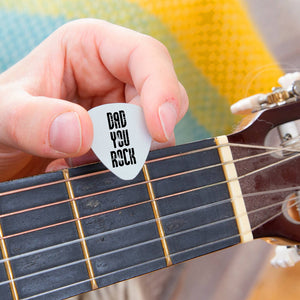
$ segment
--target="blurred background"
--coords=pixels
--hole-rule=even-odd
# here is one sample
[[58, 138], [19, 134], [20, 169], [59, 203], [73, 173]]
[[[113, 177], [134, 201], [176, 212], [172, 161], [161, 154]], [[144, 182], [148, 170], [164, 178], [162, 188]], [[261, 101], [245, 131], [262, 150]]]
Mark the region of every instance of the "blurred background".
[[[58, 27], [71, 20], [85, 17], [100, 18], [150, 35], [162, 41], [167, 47], [173, 59], [178, 77], [187, 90], [190, 100], [189, 112], [175, 130], [178, 144], [231, 132], [241, 119], [230, 114], [230, 105], [240, 99], [256, 93], [269, 92], [272, 87], [277, 85], [277, 79], [284, 73], [300, 70], [300, 2], [295, 0], [116, 0], [0, 0], [0, 72], [4, 71], [23, 57]], [[177, 299], [283, 299], [299, 299], [300, 266], [283, 270], [273, 268], [267, 263], [274, 248], [260, 241], [236, 247], [192, 261], [173, 269], [172, 275], [165, 275], [166, 283], [172, 276], [173, 290], [167, 293], [165, 283], [156, 288], [155, 296], [148, 290], [149, 298], [166, 299], [171, 295]], [[157, 275], [144, 279], [147, 283], [154, 282]]]
[[253, 289], [250, 293], [248, 300], [258, 300], [262, 299], [267, 300], [277, 300], [286, 299], [291, 300], [298, 299], [300, 294], [300, 287], [299, 283], [300, 273], [300, 263], [296, 264], [294, 267], [281, 269], [282, 268], [274, 268], [267, 262], [258, 276], [258, 278], [254, 285]]

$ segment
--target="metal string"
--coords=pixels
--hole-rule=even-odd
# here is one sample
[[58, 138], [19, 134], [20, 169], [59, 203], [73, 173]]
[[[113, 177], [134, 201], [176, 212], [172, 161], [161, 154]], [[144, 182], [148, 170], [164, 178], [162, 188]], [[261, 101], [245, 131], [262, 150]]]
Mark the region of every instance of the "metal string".
[[[221, 181], [223, 182], [219, 182], [209, 185], [203, 186], [196, 188], [168, 195], [157, 198], [156, 197], [156, 201], [182, 194], [188, 193], [202, 189], [220, 184], [226, 183], [228, 181]], [[114, 211], [116, 211], [127, 208], [144, 204], [150, 202], [150, 200], [146, 200], [146, 201], [139, 202], [134, 204], [122, 207], [116, 208], [111, 210], [105, 211], [91, 215], [86, 216], [79, 218], [81, 219], [90, 218], [96, 216]], [[293, 156], [285, 159], [274, 164], [256, 170], [252, 172], [251, 173], [252, 174], [266, 168], [283, 162], [292, 158], [296, 158]], [[73, 219], [70, 220], [66, 221], [63, 222], [50, 225], [50, 227], [56, 226], [76, 221]], [[30, 232], [32, 232], [32, 229], [31, 231], [21, 232], [20, 233], [4, 237], [5, 238], [9, 238], [15, 236], [24, 234]], [[44, 229], [49, 228], [49, 225], [44, 227], [33, 229], [33, 231], [41, 230]], [[250, 174], [249, 173], [242, 176], [240, 177], [244, 177]], [[246, 197], [246, 195], [243, 196]]]
[[[170, 175], [157, 178], [147, 181], [143, 181], [132, 184], [122, 186], [101, 191], [80, 196], [74, 197], [74, 199], [67, 199], [30, 208], [3, 214], [0, 214], [0, 218], [2, 218], [18, 214], [49, 207], [59, 205], [70, 202], [72, 200], [80, 200], [89, 197], [97, 196], [103, 194], [116, 191], [150, 183], [164, 180], [168, 178], [180, 176], [205, 170], [221, 166], [232, 163], [240, 162], [242, 161], [280, 152], [282, 151], [282, 148], [278, 148], [266, 147], [270, 151], [259, 153], [254, 155], [236, 159], [223, 163], [219, 163], [212, 165], [206, 166], [199, 168], [172, 174]], [[22, 189], [14, 190], [17, 192], [27, 191], [38, 187], [43, 187], [48, 186], [54, 184], [66, 182], [66, 179], [53, 182], [34, 186]], [[102, 171], [95, 173], [77, 176], [70, 179], [69, 181], [72, 182], [72, 181], [96, 175], [102, 174]], [[177, 155], [173, 155], [172, 158], [189, 154], [201, 152], [201, 150], [204, 151], [204, 149], [200, 149], [183, 153]], [[0, 193], [0, 197], [12, 193], [9, 193], [13, 191], [6, 192]], [[290, 152], [299, 152], [291, 148]], [[208, 147], [211, 148], [217, 148], [222, 147], [220, 146]], [[105, 174], [110, 171], [105, 170]], [[260, 147], [253, 146], [253, 148], [258, 148]], [[150, 160], [149, 163], [153, 162], [154, 160]], [[223, 146], [229, 145], [231, 144], [225, 144]], [[159, 160], [163, 159], [156, 159], [155, 161]], [[150, 202], [151, 200], [147, 201]], [[170, 157], [167, 158], [170, 159]]]
[[[236, 219], [236, 217], [242, 217], [242, 215], [234, 216], [233, 216], [208, 223], [167, 235], [164, 237], [169, 238], [180, 235], [195, 231]], [[211, 203], [200, 207], [192, 208], [187, 210], [169, 214], [161, 217], [162, 220], [172, 217], [187, 214], [210, 207], [217, 206], [225, 203], [229, 203], [231, 199], [225, 199], [219, 202]], [[160, 240], [162, 238], [158, 237], [153, 239], [141, 242], [121, 248], [102, 253], [94, 256], [89, 257], [91, 260], [107, 255], [119, 252], [155, 242]], [[79, 263], [85, 262], [85, 259], [75, 261], [44, 270], [29, 274], [14, 278], [15, 282], [16, 281], [35, 276], [45, 273], [53, 271]], [[125, 227], [119, 228], [109, 231], [104, 232], [90, 236], [86, 237], [85, 241], [86, 240], [97, 238], [101, 237], [105, 235], [124, 230], [155, 222], [154, 219], [149, 220], [133, 224]], [[78, 239], [76, 240], [72, 240], [71, 243], [64, 243], [50, 247], [45, 248], [40, 251], [37, 250], [9, 258], [10, 261], [17, 259], [23, 258], [31, 255], [66, 246], [66, 244], [70, 245], [75, 243], [79, 243], [82, 239]], [[274, 203], [267, 206], [261, 207], [254, 210], [248, 212], [247, 216], [260, 211], [282, 205], [285, 201], [280, 202]], [[251, 230], [253, 230], [266, 223], [283, 213], [284, 210], [265, 220], [256, 227]], [[215, 242], [220, 242], [222, 239], [215, 241], [200, 245], [202, 247], [209, 245]], [[287, 210], [295, 206], [297, 204], [295, 203], [285, 208]], [[11, 281], [8, 280], [0, 283], [0, 286]], [[235, 235], [226, 238], [231, 238], [239, 236], [239, 234]], [[182, 252], [182, 251], [177, 252], [172, 254], [173, 256]], [[1, 263], [8, 259], [1, 259], [0, 262]], [[183, 251], [191, 251], [192, 247], [188, 249]], [[264, 192], [260, 192], [259, 195], [264, 195]], [[293, 200], [300, 198], [298, 197], [294, 197]], [[197, 249], [200, 246], [196, 246]]]
[[[226, 146], [254, 149], [265, 150], [269, 150], [272, 152], [263, 152], [266, 154], [279, 152], [286, 151], [298, 153], [300, 152], [300, 150], [289, 147], [284, 148], [280, 147], [276, 147], [253, 145], [249, 144], [229, 143], [225, 143], [225, 144], [207, 147], [176, 154], [150, 160], [146, 161], [146, 165], [160, 161], [161, 161], [198, 153], [211, 150], [218, 149], [222, 147], [228, 147]], [[23, 188], [15, 189], [10, 191], [0, 192], [0, 197], [13, 194], [31, 190], [45, 187], [61, 183], [65, 183], [67, 181], [73, 181], [98, 175], [107, 173], [111, 172], [108, 169], [103, 170], [87, 174], [75, 176], [67, 180], [63, 179], [41, 184], [39, 184]], [[249, 159], [255, 156], [248, 156], [250, 157], [245, 157], [245, 159]], [[130, 187], [132, 185], [125, 185], [124, 188]], [[227, 162], [222, 164], [217, 164], [220, 165], [227, 164], [232, 162]]]
[[[170, 254], [171, 258], [179, 254], [183, 254], [197, 250], [208, 246], [212, 246], [225, 241], [239, 237], [239, 234], [235, 234], [215, 241], [208, 242], [204, 244], [180, 251]], [[165, 259], [164, 257], [160, 257], [155, 259], [149, 260], [144, 262], [120, 269], [104, 274], [95, 277], [96, 280], [101, 278], [115, 274], [123, 271], [128, 270]], [[145, 242], [138, 243], [134, 245], [131, 245], [104, 253], [91, 257], [91, 260], [110, 254], [119, 252], [143, 245], [149, 244], [160, 240], [160, 238], [156, 238]], [[83, 259], [76, 261], [70, 263], [49, 269], [37, 272], [29, 275], [25, 275], [14, 279], [16, 281], [35, 276], [45, 273], [53, 271], [75, 264], [86, 261]], [[235, 219], [234, 216], [225, 219], [202, 225], [166, 236], [167, 237], [172, 237], [178, 235], [184, 234], [189, 232], [197, 230], [213, 225]], [[51, 290], [28, 297], [23, 299], [32, 299], [37, 297], [46, 295], [74, 286], [85, 283], [90, 281], [90, 279], [77, 282]], [[274, 218], [283, 212], [277, 214], [266, 220], [259, 225], [260, 226]], [[266, 209], [268, 207], [263, 207], [249, 212], [249, 214]], [[282, 203], [277, 203], [267, 206], [269, 207], [276, 206], [281, 204], [285, 201], [280, 202]], [[11, 282], [9, 280], [4, 282], [0, 283], [0, 285]], [[291, 204], [287, 209], [292, 207], [297, 204]], [[294, 197], [294, 199], [298, 199], [298, 197]], [[262, 192], [259, 193], [262, 194]]]
[[[299, 156], [299, 154], [292, 156], [272, 164], [251, 172], [242, 176], [237, 178], [238, 179], [239, 179], [252, 174], [263, 170], [272, 166], [277, 165], [290, 159], [291, 159], [295, 158]], [[268, 148], [272, 148], [271, 152], [282, 151], [283, 149], [281, 148], [265, 147]], [[219, 182], [211, 185], [200, 187], [201, 188], [206, 188], [217, 184], [226, 183], [226, 181], [222, 182]], [[255, 157], [262, 155], [269, 154], [267, 153], [263, 153], [251, 157], [243, 158], [241, 159], [246, 159]], [[182, 174], [176, 174], [173, 176], [178, 176]], [[295, 187], [294, 187], [290, 189], [295, 191]], [[277, 203], [274, 205], [279, 205], [282, 203]], [[118, 209], [128, 208], [126, 207], [122, 207]], [[191, 171], [187, 171], [190, 172], [196, 172], [193, 170]], [[174, 196], [172, 195], [168, 195], [168, 197]], [[216, 205], [222, 204], [220, 203], [216, 203]], [[206, 245], [201, 245], [201, 247], [204, 247]], [[160, 178], [156, 180], [163, 180]], [[294, 152], [299, 152], [297, 151], [296, 151], [293, 149]], [[260, 147], [256, 147], [260, 149], [262, 148]], [[248, 195], [244, 195], [245, 198]], [[187, 213], [185, 210], [183, 213]], [[207, 225], [212, 225], [212, 223], [211, 223]], [[287, 151], [287, 149], [285, 149], [283, 150]], [[266, 207], [267, 208], [262, 208], [264, 209], [268, 208]], [[281, 211], [279, 214], [282, 213]], [[261, 226], [262, 224], [258, 225]], [[201, 150], [205, 151], [202, 149], [201, 149]], [[196, 170], [199, 171], [199, 170], [200, 169]], [[87, 197], [87, 196], [88, 195], [84, 196]], [[230, 199], [227, 200], [230, 201]], [[182, 234], [182, 233], [183, 232], [179, 233]], [[226, 145], [221, 145], [224, 146]], [[186, 191], [189, 192], [191, 191]], [[167, 197], [162, 197], [165, 198]], [[158, 200], [160, 199], [155, 199]], [[225, 201], [224, 199], [223, 202]], [[233, 217], [234, 218], [237, 216]], [[219, 242], [221, 241], [216, 241]]]
[[[187, 213], [191, 211], [195, 211], [195, 210], [207, 208], [213, 206], [220, 205], [228, 201], [229, 203], [230, 201], [230, 199], [225, 199], [223, 200], [215, 203], [211, 203], [206, 205], [191, 209], [183, 211], [184, 212], [175, 213], [167, 216], [161, 217], [163, 218], [173, 216], [177, 214]], [[252, 193], [248, 195], [244, 195], [244, 197], [262, 194], [273, 193], [281, 191], [294, 190], [295, 190], [295, 187], [291, 188], [288, 188], [271, 191], [262, 192]], [[280, 203], [275, 203], [275, 204], [264, 207], [254, 211], [256, 212], [262, 209], [266, 209], [271, 207], [275, 205], [276, 206], [282, 204]], [[24, 254], [22, 255], [18, 255], [16, 258], [19, 258], [26, 255], [26, 256], [31, 254]], [[288, 157], [290, 158], [286, 158], [285, 160], [292, 158], [293, 157]], [[14, 257], [9, 258], [13, 261]], [[211, 225], [214, 223], [210, 223], [207, 225]], [[102, 233], [102, 234], [106, 234], [109, 232], [104, 232], [106, 233]], [[35, 253], [39, 251], [37, 250], [33, 251], [35, 252]], [[275, 164], [277, 164], [283, 161], [280, 161]], [[207, 186], [204, 186], [200, 188], [204, 188]], [[259, 169], [260, 170], [255, 170], [256, 172], [261, 170]], [[239, 216], [237, 216], [232, 217], [235, 218]], [[248, 214], [252, 213], [253, 212], [249, 212]], [[184, 191], [187, 192], [191, 192], [189, 191]], [[160, 200], [159, 198], [156, 200]]]
[[[9, 257], [10, 262], [11, 261], [22, 258], [32, 255], [52, 250], [57, 249], [61, 247], [68, 246], [82, 241], [82, 239], [77, 239], [39, 249], [17, 255]], [[192, 208], [182, 211], [174, 213], [167, 215], [161, 216], [161, 220], [171, 217], [199, 210], [201, 210], [232, 202], [230, 197], [219, 201]], [[85, 237], [85, 240], [89, 240], [100, 237], [107, 234], [112, 234], [119, 231], [124, 230], [128, 230], [135, 227], [144, 225], [149, 224], [156, 221], [153, 219], [140, 222], [114, 229], [103, 232]], [[274, 194], [274, 193], [294, 191], [295, 189], [300, 188], [300, 186], [296, 187], [292, 187], [288, 188], [265, 191], [255, 192], [242, 195], [239, 196], [240, 198], [253, 197], [270, 194]], [[271, 208], [283, 204], [284, 201], [280, 202], [277, 202], [267, 206], [262, 207], [253, 211], [249, 211], [248, 215], [255, 212], [266, 209]], [[157, 201], [167, 198], [165, 196], [160, 198], [156, 198], [156, 202]], [[7, 259], [1, 259], [0, 262], [1, 263], [7, 260]], [[241, 215], [235, 216], [232, 218], [241, 217]], [[189, 190], [183, 192], [188, 193], [191, 191]]]
[[[72, 219], [60, 222], [29, 230], [5, 236], [0, 238], [1, 239], [7, 239], [21, 235], [23, 235], [34, 232], [66, 224], [74, 222], [77, 220], [81, 220], [97, 216], [116, 211], [136, 206], [151, 202], [151, 200], [143, 201], [129, 205], [117, 208], [96, 213], [81, 217], [77, 219]], [[296, 154], [285, 158], [272, 164], [266, 166], [255, 170], [230, 180], [226, 180], [219, 182], [214, 183], [196, 188], [195, 189], [199, 190], [215, 186], [244, 178], [247, 176], [254, 174], [266, 169], [282, 163], [300, 156], [300, 152]], [[202, 168], [198, 168], [200, 169], [195, 169], [158, 178], [150, 180], [149, 182], [153, 182], [163, 180], [168, 178], [186, 174], [193, 173]], [[119, 190], [125, 187], [120, 187], [112, 189], [93, 194], [82, 196], [79, 198], [84, 198], [90, 196], [98, 195], [109, 192]], [[138, 182], [137, 184], [146, 184], [148, 181]], [[135, 185], [129, 185], [127, 187], [137, 186]], [[167, 195], [168, 198], [174, 195]], [[209, 168], [212, 166], [207, 166], [205, 168]], [[33, 210], [31, 208], [26, 211]], [[75, 198], [71, 200], [78, 200]]]

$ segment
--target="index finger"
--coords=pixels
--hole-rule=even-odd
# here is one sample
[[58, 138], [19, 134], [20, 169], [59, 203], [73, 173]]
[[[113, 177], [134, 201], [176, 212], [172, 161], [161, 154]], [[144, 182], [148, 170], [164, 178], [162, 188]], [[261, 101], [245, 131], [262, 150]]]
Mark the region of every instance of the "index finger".
[[[123, 82], [134, 86], [141, 98], [141, 104], [143, 108], [147, 125], [150, 133], [153, 138], [159, 142], [163, 142], [167, 140], [172, 136], [175, 125], [184, 115], [188, 106], [188, 98], [184, 89], [178, 80], [174, 69], [172, 60], [168, 51], [164, 45], [158, 41], [146, 35], [109, 23], [97, 20], [88, 20], [87, 26], [91, 26], [94, 28], [88, 32], [94, 33], [94, 39], [99, 52], [100, 59], [109, 72], [116, 78]], [[77, 21], [79, 26], [82, 21]]]

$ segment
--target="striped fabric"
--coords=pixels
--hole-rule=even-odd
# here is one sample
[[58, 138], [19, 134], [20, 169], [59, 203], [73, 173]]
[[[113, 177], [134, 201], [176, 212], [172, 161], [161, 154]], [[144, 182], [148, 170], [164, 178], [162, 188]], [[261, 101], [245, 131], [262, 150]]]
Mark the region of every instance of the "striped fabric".
[[[173, 58], [178, 77], [187, 90], [190, 100], [190, 109], [176, 129], [177, 142], [182, 143], [230, 132], [238, 120], [229, 111], [230, 104], [243, 97], [260, 92], [268, 92], [282, 74], [281, 67], [286, 71], [300, 70], [300, 35], [299, 0], [276, 1], [270, 0], [88, 0], [0, 0], [0, 72], [4, 71], [23, 57], [46, 37], [57, 28], [70, 20], [88, 17], [104, 19], [150, 35], [162, 41], [168, 48]], [[266, 245], [251, 243], [209, 255], [175, 267], [111, 287], [75, 299], [128, 299], [143, 299], [159, 299], [184, 299], [194, 299], [201, 294], [203, 299], [230, 299], [234, 300], [246, 298], [269, 251]], [[246, 257], [248, 264], [243, 264]], [[212, 286], [210, 278], [214, 278]]]
[[49, 34], [59, 26], [73, 19], [88, 17], [104, 19], [150, 35], [162, 41], [168, 48], [173, 58], [177, 73], [180, 80], [186, 88], [190, 99], [190, 108], [184, 119], [176, 128], [177, 142], [181, 143], [229, 132], [238, 120], [230, 114], [229, 105], [239, 99], [254, 93], [268, 91], [276, 82], [282, 71], [266, 47], [262, 39], [252, 23], [243, 3], [237, 0], [104, 0], [53, 0], [49, 1], [31, 0], [1, 0], [0, 5], [0, 71], [3, 71], [23, 57]]

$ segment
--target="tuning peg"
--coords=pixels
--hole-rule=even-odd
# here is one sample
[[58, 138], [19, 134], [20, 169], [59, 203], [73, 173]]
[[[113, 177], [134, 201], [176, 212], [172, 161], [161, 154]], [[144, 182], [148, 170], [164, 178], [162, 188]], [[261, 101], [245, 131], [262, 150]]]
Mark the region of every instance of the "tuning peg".
[[275, 256], [271, 259], [271, 264], [276, 267], [282, 267], [282, 268], [295, 266], [296, 263], [300, 261], [300, 254], [298, 246], [291, 246], [293, 247], [285, 246], [276, 246], [275, 252]]
[[231, 112], [234, 114], [248, 114], [254, 111], [260, 110], [260, 99], [265, 95], [263, 94], [258, 94], [242, 99], [235, 103], [231, 106]]
[[293, 73], [289, 73], [279, 78], [278, 82], [280, 83], [282, 87], [273, 88], [271, 93], [265, 94], [258, 94], [242, 99], [235, 103], [231, 107], [231, 112], [234, 114], [246, 114], [268, 108], [271, 108], [278, 105], [283, 105], [290, 102], [298, 100], [300, 96], [300, 72]]

